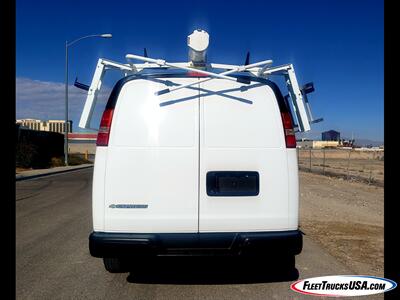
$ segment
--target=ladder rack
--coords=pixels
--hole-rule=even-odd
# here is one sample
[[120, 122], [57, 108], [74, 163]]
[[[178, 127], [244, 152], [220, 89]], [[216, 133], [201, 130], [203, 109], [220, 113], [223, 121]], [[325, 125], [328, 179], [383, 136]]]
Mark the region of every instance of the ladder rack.
[[[322, 118], [317, 119], [313, 119], [311, 112], [311, 108], [307, 96], [307, 94], [315, 90], [312, 83], [307, 84], [302, 88], [299, 86], [293, 65], [289, 64], [273, 67], [271, 67], [272, 60], [266, 60], [251, 64], [245, 65], [234, 65], [210, 63], [211, 64], [204, 64], [204, 67], [193, 67], [193, 62], [185, 62], [171, 63], [161, 59], [156, 59], [127, 53], [126, 58], [129, 62], [124, 64], [110, 60], [101, 58], [98, 61], [92, 80], [79, 124], [80, 128], [90, 129], [90, 123], [105, 73], [109, 70], [115, 70], [122, 71], [125, 76], [137, 74], [141, 74], [145, 69], [177, 69], [196, 72], [209, 76], [201, 79], [195, 82], [161, 90], [154, 93], [157, 95], [165, 94], [197, 84], [217, 78], [234, 81], [238, 81], [244, 84], [250, 84], [250, 82], [244, 82], [233, 76], [228, 75], [240, 72], [246, 72], [251, 74], [255, 77], [266, 78], [273, 75], [279, 75], [284, 77], [288, 91], [288, 95], [286, 99], [290, 99], [289, 103], [296, 119], [297, 123], [297, 130], [301, 132], [309, 131], [311, 129], [310, 125], [322, 121]], [[212, 72], [215, 68], [225, 70], [220, 73]], [[137, 60], [145, 62], [141, 64], [135, 64], [130, 61]], [[76, 82], [78, 87], [83, 85]]]

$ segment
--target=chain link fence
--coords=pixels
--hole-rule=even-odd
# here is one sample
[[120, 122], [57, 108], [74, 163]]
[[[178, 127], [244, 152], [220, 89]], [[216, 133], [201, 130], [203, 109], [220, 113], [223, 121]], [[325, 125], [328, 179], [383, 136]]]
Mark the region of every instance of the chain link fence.
[[377, 150], [365, 151], [354, 149], [329, 149], [325, 148], [321, 149], [305, 149], [297, 148], [298, 161], [300, 170], [331, 176], [340, 177], [347, 180], [360, 181], [379, 186], [384, 186], [384, 150]]

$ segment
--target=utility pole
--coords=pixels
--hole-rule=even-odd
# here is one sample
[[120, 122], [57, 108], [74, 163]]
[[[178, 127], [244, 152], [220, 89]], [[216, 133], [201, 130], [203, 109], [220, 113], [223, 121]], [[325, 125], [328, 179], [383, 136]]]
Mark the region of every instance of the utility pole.
[[64, 144], [65, 165], [68, 166], [68, 112], [68, 47], [72, 45], [80, 40], [92, 37], [110, 38], [113, 36], [110, 34], [96, 34], [94, 35], [90, 35], [81, 37], [69, 43], [65, 40], [65, 113]]

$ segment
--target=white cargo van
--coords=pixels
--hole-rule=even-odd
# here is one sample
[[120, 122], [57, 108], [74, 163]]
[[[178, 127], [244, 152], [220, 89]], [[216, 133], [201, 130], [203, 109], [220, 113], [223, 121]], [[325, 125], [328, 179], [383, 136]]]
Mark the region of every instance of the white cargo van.
[[[294, 257], [302, 251], [302, 236], [299, 230], [299, 187], [295, 132], [308, 130], [312, 120], [306, 98], [307, 90], [299, 88], [292, 65], [270, 68], [271, 61], [243, 66], [222, 65], [193, 62], [176, 64], [128, 54], [127, 58], [142, 59], [146, 64], [122, 64], [100, 59], [88, 95], [80, 126], [87, 129], [105, 69], [114, 67], [127, 73], [113, 88], [102, 117], [98, 133], [93, 182], [93, 231], [88, 239], [91, 256], [104, 258], [105, 268], [111, 272], [123, 271], [123, 258], [129, 257], [169, 255], [250, 255], [272, 253]], [[269, 75], [283, 75], [287, 80], [290, 97], [284, 97], [276, 84], [268, 79]], [[213, 73], [222, 68], [224, 73]], [[298, 123], [294, 129], [295, 116]]]

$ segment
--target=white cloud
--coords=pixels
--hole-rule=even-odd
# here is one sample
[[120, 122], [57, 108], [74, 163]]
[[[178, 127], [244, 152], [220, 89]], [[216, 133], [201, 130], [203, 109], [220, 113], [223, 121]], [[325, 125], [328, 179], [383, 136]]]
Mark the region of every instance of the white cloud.
[[[16, 118], [33, 118], [46, 120], [51, 119], [65, 119], [65, 84], [56, 82], [51, 82], [35, 80], [28, 78], [16, 77]], [[73, 125], [74, 131], [78, 130], [78, 123], [86, 98], [87, 92], [72, 85], [69, 85], [69, 119], [73, 120]], [[94, 114], [94, 120], [99, 119], [105, 104], [111, 91], [109, 87], [103, 86], [98, 98], [98, 104]]]

